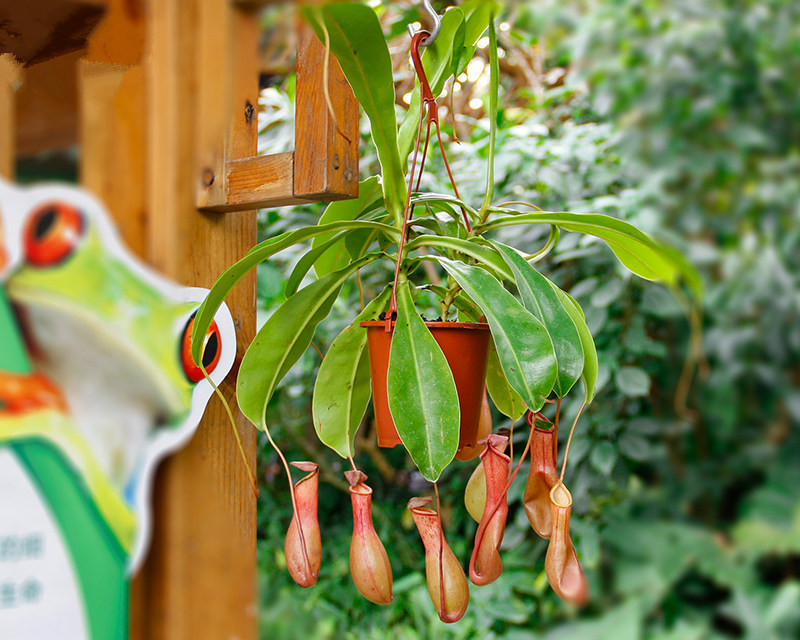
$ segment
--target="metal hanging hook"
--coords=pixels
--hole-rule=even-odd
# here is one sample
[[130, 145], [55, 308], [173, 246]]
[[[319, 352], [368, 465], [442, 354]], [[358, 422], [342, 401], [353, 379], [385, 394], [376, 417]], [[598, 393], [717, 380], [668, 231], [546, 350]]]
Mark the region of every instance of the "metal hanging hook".
[[[423, 40], [420, 44], [423, 46], [427, 46], [433, 44], [439, 34], [441, 27], [441, 18], [433, 8], [431, 0], [422, 0], [423, 8], [430, 18], [434, 26], [430, 31], [430, 35]], [[409, 34], [413, 37], [416, 33], [410, 23], [408, 27]]]

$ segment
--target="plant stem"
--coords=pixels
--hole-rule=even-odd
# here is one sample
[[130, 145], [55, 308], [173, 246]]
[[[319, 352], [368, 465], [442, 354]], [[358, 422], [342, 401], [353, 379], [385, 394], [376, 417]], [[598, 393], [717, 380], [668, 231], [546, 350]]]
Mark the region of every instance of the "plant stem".
[[215, 393], [221, 401], [225, 409], [227, 415], [242, 459], [256, 499], [259, 497], [259, 492], [258, 485], [243, 448], [240, 435], [236, 425], [231, 407], [224, 395], [208, 374], [205, 367], [201, 362], [199, 366], [205, 378], [212, 387]]
[[440, 611], [445, 612], [445, 589], [443, 575], [443, 550], [444, 544], [443, 525], [441, 515], [441, 506], [438, 486], [438, 482], [434, 482], [434, 489], [437, 507], [437, 517], [439, 524], [439, 535], [440, 539], [439, 544], [439, 556], [438, 560], [440, 601]]
[[284, 455], [273, 439], [267, 426], [266, 421], [266, 406], [262, 418], [262, 429], [265, 433], [271, 445], [278, 455], [284, 468], [289, 484], [290, 496], [294, 514], [297, 514], [297, 523], [301, 544], [303, 550], [304, 562], [308, 565], [309, 563], [302, 523], [298, 513], [294, 485], [290, 469], [287, 461]]
[[484, 223], [489, 214], [489, 210], [494, 192], [494, 170], [495, 148], [497, 129], [498, 103], [499, 77], [499, 63], [497, 49], [497, 40], [494, 22], [495, 17], [492, 11], [489, 21], [489, 51], [490, 73], [489, 109], [490, 129], [488, 165], [487, 169], [486, 192], [484, 201], [479, 211], [479, 222]]
[[454, 281], [450, 287], [445, 297], [440, 303], [442, 310], [442, 320], [445, 321], [450, 308], [451, 307], [456, 296], [461, 289], [460, 285]]
[[571, 443], [577, 423], [583, 411], [586, 406], [586, 402], [584, 400], [572, 424], [565, 448], [564, 458], [562, 463], [562, 467], [560, 475], [560, 481], [563, 483]]
[[356, 271], [356, 276], [359, 293], [361, 311], [363, 312], [365, 306], [364, 301], [363, 285], [360, 276], [360, 269]]
[[514, 447], [513, 440], [514, 430], [516, 422], [516, 419], [512, 419], [511, 425], [509, 431], [509, 457], [513, 460], [513, 455]]
[[560, 229], [555, 225], [551, 225], [550, 232], [547, 242], [539, 251], [529, 255], [525, 258], [528, 262], [535, 262], [540, 260], [548, 254], [557, 243], [560, 237]]
[[[410, 216], [411, 210], [410, 202], [416, 168], [425, 110], [421, 108], [419, 119], [412, 163], [402, 220], [402, 224], [400, 240], [398, 244], [398, 249], [394, 280], [389, 311], [386, 317], [386, 331], [390, 333], [391, 329], [392, 316], [397, 310], [396, 298], [397, 288], [400, 277], [401, 263], [407, 252], [405, 245], [406, 241], [408, 222]], [[421, 172], [424, 167], [420, 167]]]

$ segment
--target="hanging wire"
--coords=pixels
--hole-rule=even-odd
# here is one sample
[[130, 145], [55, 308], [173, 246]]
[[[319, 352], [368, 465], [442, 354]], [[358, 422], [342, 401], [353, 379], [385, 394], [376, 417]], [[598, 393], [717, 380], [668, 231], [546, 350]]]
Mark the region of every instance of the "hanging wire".
[[[427, 46], [433, 44], [438, 37], [441, 27], [441, 17], [437, 14], [432, 5], [431, 0], [422, 0], [423, 9], [428, 15], [433, 23], [433, 27], [430, 31], [430, 35], [420, 42], [421, 46]], [[409, 34], [413, 37], [416, 32], [410, 23], [408, 27]]]

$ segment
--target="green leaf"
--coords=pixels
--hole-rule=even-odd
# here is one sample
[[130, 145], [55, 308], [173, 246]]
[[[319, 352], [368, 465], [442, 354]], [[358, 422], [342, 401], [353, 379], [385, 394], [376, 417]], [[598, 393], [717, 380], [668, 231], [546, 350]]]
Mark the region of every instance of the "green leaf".
[[399, 231], [394, 227], [380, 223], [362, 220], [354, 221], [343, 221], [322, 225], [311, 226], [284, 233], [256, 245], [241, 259], [229, 267], [219, 276], [199, 308], [195, 318], [192, 340], [192, 355], [196, 363], [199, 358], [205, 335], [220, 305], [232, 288], [245, 276], [247, 272], [271, 256], [288, 247], [323, 234], [346, 229], [375, 229], [399, 240]]
[[265, 430], [265, 412], [267, 404], [278, 383], [309, 346], [319, 322], [327, 316], [345, 281], [355, 270], [377, 259], [377, 255], [366, 257], [339, 271], [332, 273], [302, 289], [288, 299], [274, 312], [259, 331], [242, 359], [237, 381], [237, 395], [239, 406], [243, 414], [250, 419], [257, 428]]
[[552, 285], [565, 309], [570, 315], [578, 331], [580, 338], [584, 355], [584, 362], [582, 376], [585, 389], [585, 404], [590, 404], [596, 395], [596, 386], [599, 369], [599, 363], [595, 343], [587, 324], [583, 313], [577, 302], [570, 296], [554, 285]]
[[650, 379], [646, 372], [640, 368], [636, 367], [622, 367], [616, 372], [615, 379], [616, 385], [624, 395], [631, 397], [646, 396], [650, 389]]
[[458, 48], [458, 43], [454, 43], [454, 53], [452, 63], [452, 75], [457, 76], [465, 71], [470, 61], [475, 55], [476, 48], [475, 44], [487, 28], [494, 3], [487, 0], [470, 0], [459, 5], [466, 17], [464, 37]]
[[[454, 213], [454, 207], [464, 208], [473, 219], [477, 219], [477, 211], [460, 199], [451, 194], [431, 192], [421, 192], [417, 193], [413, 193], [410, 201], [412, 204], [427, 203], [433, 205], [440, 210], [445, 211], [459, 220], [463, 220], [461, 212]], [[443, 205], [455, 205], [447, 207]]]
[[403, 165], [398, 146], [392, 62], [384, 35], [376, 14], [371, 8], [360, 3], [343, 2], [326, 4], [320, 7], [307, 7], [303, 12], [320, 40], [324, 42], [323, 24], [329, 35], [331, 51], [338, 61], [356, 97], [370, 121], [372, 136], [382, 170], [384, 196], [387, 207], [397, 222], [401, 222], [405, 203], [406, 189]]
[[626, 457], [640, 462], [645, 461], [653, 457], [653, 448], [647, 439], [639, 435], [628, 433], [623, 433], [618, 442], [618, 447], [621, 454]]
[[612, 471], [617, 459], [617, 451], [611, 442], [604, 440], [595, 444], [590, 453], [590, 462], [595, 469], [607, 477]]
[[320, 366], [313, 392], [312, 409], [314, 427], [320, 440], [344, 458], [353, 457], [355, 436], [368, 404], [371, 390], [369, 360], [367, 350], [367, 330], [359, 325], [361, 321], [376, 320], [385, 307], [391, 293], [391, 288], [386, 288], [379, 296], [370, 302], [349, 327], [345, 328], [332, 343]]
[[[495, 0], [468, 0], [459, 5], [466, 17], [465, 43], [469, 46], [473, 46], [480, 38], [486, 30], [489, 24], [492, 13], [496, 16], [502, 11], [502, 3]], [[463, 71], [463, 67], [459, 72]]]
[[436, 481], [445, 467], [452, 461], [459, 446], [460, 412], [458, 396], [452, 373], [443, 353], [423, 321], [415, 310], [408, 282], [398, 288], [397, 319], [392, 337], [387, 377], [387, 388], [389, 407], [399, 435], [410, 456], [422, 475], [431, 482]]
[[[323, 256], [330, 248], [338, 243], [343, 249], [345, 237], [357, 230], [345, 231], [335, 235], [319, 246], [314, 246], [308, 251], [298, 260], [289, 277], [286, 281], [285, 294], [288, 297], [294, 294], [297, 290], [306, 274]], [[345, 267], [349, 260], [345, 260], [338, 268]], [[320, 277], [330, 272], [328, 271], [317, 275]]]
[[591, 306], [602, 308], [608, 307], [620, 297], [624, 289], [623, 281], [617, 278], [612, 278], [595, 290], [590, 299]]
[[496, 279], [483, 269], [439, 257], [439, 262], [483, 311], [491, 328], [492, 335], [502, 369], [510, 386], [521, 396], [530, 410], [539, 411], [553, 388], [557, 374], [557, 365], [552, 342], [542, 323], [522, 306]]
[[526, 411], [525, 403], [522, 398], [508, 383], [499, 360], [494, 343], [490, 343], [487, 365], [487, 373], [486, 382], [487, 390], [495, 405], [500, 412], [513, 420], [519, 419]]
[[[377, 176], [373, 176], [360, 182], [358, 195], [356, 199], [336, 201], [329, 204], [321, 216], [318, 224], [325, 224], [342, 220], [355, 220], [378, 197], [380, 186]], [[321, 277], [331, 272], [342, 268], [349, 262], [348, 255], [344, 250], [344, 246], [338, 246], [334, 249], [325, 252], [323, 256], [316, 261], [314, 267], [317, 276]], [[311, 247], [315, 249], [321, 245], [329, 242], [334, 234], [324, 234], [315, 238]]]
[[[500, 364], [494, 343], [490, 341], [489, 346], [487, 364], [486, 387], [490, 397], [500, 412], [515, 421], [521, 417], [526, 411], [526, 406], [520, 395], [510, 387]], [[459, 311], [459, 321], [480, 322], [483, 315], [482, 310], [461, 290], [452, 303]], [[439, 286], [429, 285], [427, 287], [443, 299], [447, 293], [447, 288]]]
[[632, 272], [644, 279], [662, 281], [673, 285], [682, 276], [690, 283], [696, 283], [698, 279], [696, 272], [686, 261], [677, 259], [674, 250], [660, 244], [627, 222], [601, 214], [587, 214], [560, 212], [535, 212], [522, 214], [510, 215], [492, 220], [477, 227], [474, 233], [481, 234], [494, 228], [512, 225], [538, 223], [555, 225], [565, 230], [587, 234], [603, 239], [609, 246], [623, 265]]
[[377, 232], [368, 230], [357, 230], [347, 236], [344, 243], [349, 256], [351, 260], [359, 258], [363, 256], [372, 243], [376, 240]]
[[441, 249], [450, 249], [469, 256], [490, 267], [499, 274], [509, 280], [513, 279], [512, 273], [499, 253], [492, 247], [480, 245], [473, 241], [449, 237], [430, 235], [423, 235], [413, 239], [406, 244], [407, 250], [411, 252], [423, 246], [429, 246]]
[[501, 254], [513, 272], [524, 306], [543, 323], [552, 340], [558, 368], [558, 374], [554, 388], [559, 397], [564, 397], [581, 376], [584, 366], [584, 355], [581, 339], [575, 323], [555, 291], [554, 286], [547, 278], [542, 275], [511, 247], [495, 242], [491, 243]]

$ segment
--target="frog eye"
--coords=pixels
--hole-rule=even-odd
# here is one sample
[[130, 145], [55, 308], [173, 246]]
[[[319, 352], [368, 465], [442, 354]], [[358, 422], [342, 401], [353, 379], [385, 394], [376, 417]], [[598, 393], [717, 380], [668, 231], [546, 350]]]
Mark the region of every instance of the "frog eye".
[[[219, 362], [221, 351], [221, 338], [219, 329], [216, 322], [212, 321], [203, 341], [202, 363], [208, 374], [212, 373]], [[192, 333], [195, 315], [191, 316], [184, 330], [181, 345], [181, 359], [184, 371], [188, 379], [194, 383], [204, 379], [203, 371], [194, 361], [191, 354]]]
[[41, 267], [54, 266], [66, 260], [73, 252], [83, 238], [85, 231], [85, 221], [83, 213], [75, 207], [65, 203], [48, 203], [36, 209], [29, 219], [24, 232], [25, 251], [28, 263]]

